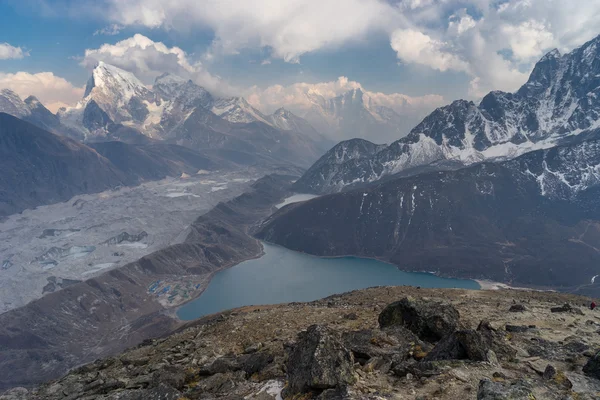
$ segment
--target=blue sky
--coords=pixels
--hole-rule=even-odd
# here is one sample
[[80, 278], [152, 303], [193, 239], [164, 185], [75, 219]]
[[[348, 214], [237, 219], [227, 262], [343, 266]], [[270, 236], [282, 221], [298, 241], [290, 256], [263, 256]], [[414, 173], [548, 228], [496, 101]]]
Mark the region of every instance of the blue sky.
[[35, 94], [52, 109], [76, 102], [93, 67], [100, 59], [131, 71], [150, 85], [155, 76], [165, 71], [185, 76], [221, 95], [244, 95], [254, 104], [268, 111], [280, 105], [301, 108], [307, 92], [317, 92], [327, 98], [360, 86], [380, 102], [404, 113], [422, 113], [457, 98], [478, 99], [491, 89], [514, 90], [524, 83], [536, 60], [553, 47], [568, 51], [599, 34], [600, 0], [581, 2], [550, 0], [347, 0], [343, 4], [337, 0], [256, 0], [249, 2], [238, 0], [106, 0], [88, 1], [56, 0], [5, 0], [0, 3], [0, 88], [9, 87], [21, 95]]

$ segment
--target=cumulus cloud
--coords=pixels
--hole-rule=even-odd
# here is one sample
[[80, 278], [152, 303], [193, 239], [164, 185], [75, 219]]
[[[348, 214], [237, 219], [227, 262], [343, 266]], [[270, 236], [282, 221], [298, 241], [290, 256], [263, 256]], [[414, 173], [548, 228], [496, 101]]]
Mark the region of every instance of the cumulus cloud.
[[398, 93], [387, 94], [379, 92], [374, 92], [364, 89], [360, 83], [343, 76], [334, 81], [315, 83], [296, 83], [288, 86], [278, 85], [273, 85], [266, 88], [252, 87], [245, 94], [249, 102], [256, 107], [268, 113], [282, 106], [299, 113], [301, 115], [311, 107], [315, 102], [332, 99], [353, 89], [361, 89], [371, 101], [373, 105], [379, 105], [391, 108], [402, 115], [416, 114], [421, 115], [432, 110], [446, 102], [441, 95], [430, 95], [413, 97]]
[[399, 29], [392, 33], [390, 41], [391, 46], [396, 52], [399, 59], [405, 62], [429, 66], [440, 71], [453, 70], [463, 71], [468, 69], [467, 63], [457, 56], [453, 54], [449, 44], [432, 38], [427, 35], [415, 30], [409, 29]]
[[61, 107], [73, 104], [83, 96], [84, 91], [83, 87], [79, 88], [74, 86], [69, 82], [63, 78], [55, 75], [51, 72], [43, 72], [32, 74], [26, 72], [8, 73], [4, 73], [0, 72], [0, 88], [7, 88], [12, 90], [24, 99], [31, 95], [36, 96], [50, 111], [55, 112]]
[[216, 33], [212, 51], [229, 54], [248, 47], [267, 47], [271, 49], [273, 57], [282, 59], [289, 62], [298, 62], [301, 55], [318, 50], [338, 46], [351, 41], [359, 40], [372, 31], [385, 31], [403, 19], [401, 14], [397, 8], [383, 0], [288, 0], [260, 0], [250, 1], [228, 0], [107, 0], [109, 7], [109, 14], [113, 21], [126, 25], [141, 25], [152, 28], [163, 27], [170, 29], [189, 29], [191, 25], [200, 25], [211, 29]]
[[12, 46], [7, 43], [0, 43], [0, 60], [11, 59], [21, 59], [25, 56], [29, 56], [29, 53], [25, 51], [21, 48]]
[[147, 37], [140, 34], [136, 34], [130, 38], [111, 44], [106, 43], [96, 49], [87, 49], [80, 64], [89, 69], [94, 68], [100, 60], [131, 72], [146, 83], [151, 84], [158, 75], [167, 72], [193, 80], [208, 89], [219, 93], [227, 91], [227, 85], [217, 76], [210, 74], [199, 61], [195, 62], [191, 60], [188, 54], [179, 47], [169, 47], [161, 42], [155, 42]]
[[411, 23], [409, 28], [401, 27], [393, 32], [390, 38], [390, 44], [402, 62], [427, 66], [433, 69], [443, 71], [451, 70], [465, 72], [471, 77], [470, 94], [475, 97], [483, 96], [489, 90], [501, 90], [514, 91], [525, 82], [534, 64], [545, 52], [557, 46], [562, 52], [571, 50], [598, 35], [597, 21], [600, 14], [600, 0], [591, 0], [584, 2], [573, 2], [558, 0], [506, 0], [502, 2], [491, 0], [446, 0], [432, 1], [404, 0], [399, 3], [406, 18]]

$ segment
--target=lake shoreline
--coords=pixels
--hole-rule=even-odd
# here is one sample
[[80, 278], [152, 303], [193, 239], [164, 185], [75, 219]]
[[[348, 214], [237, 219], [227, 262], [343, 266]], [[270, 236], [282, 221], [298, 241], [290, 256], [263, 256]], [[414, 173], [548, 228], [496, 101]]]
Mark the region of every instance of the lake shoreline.
[[[245, 260], [235, 265], [215, 271], [200, 294], [173, 309], [172, 316], [181, 322], [187, 322], [232, 309], [250, 306], [283, 304], [293, 302], [305, 302], [360, 289], [381, 286], [401, 286], [478, 290], [482, 287], [476, 280], [442, 277], [427, 271], [406, 271], [385, 260], [379, 260], [373, 257], [347, 256], [332, 256], [322, 257], [295, 251], [272, 243], [259, 241], [263, 249], [262, 254]], [[251, 263], [240, 269], [230, 270], [249, 260]], [[251, 261], [265, 257], [263, 262], [253, 263]], [[190, 306], [191, 302], [196, 302], [196, 306]], [[223, 274], [217, 277], [217, 272]]]

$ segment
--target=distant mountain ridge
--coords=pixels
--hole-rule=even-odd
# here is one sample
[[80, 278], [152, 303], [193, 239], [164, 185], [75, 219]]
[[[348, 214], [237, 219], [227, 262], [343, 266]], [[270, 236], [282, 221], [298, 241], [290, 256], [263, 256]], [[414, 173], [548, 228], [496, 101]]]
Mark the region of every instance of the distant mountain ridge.
[[398, 140], [374, 154], [367, 154], [358, 161], [354, 158], [342, 167], [331, 168], [318, 161], [298, 183], [306, 190], [324, 193], [340, 191], [357, 183], [369, 183], [400, 172], [433, 164], [454, 164], [467, 165], [488, 160], [499, 160], [510, 159], [530, 151], [552, 147], [568, 140], [575, 140], [584, 133], [600, 127], [600, 64], [599, 37], [562, 56], [556, 49], [547, 54], [537, 63], [528, 80], [516, 93], [492, 92], [485, 96], [477, 107], [472, 101], [458, 100], [431, 113], [404, 138]]
[[372, 137], [375, 133], [380, 137], [385, 137], [394, 140], [402, 136], [403, 128], [406, 128], [404, 118], [389, 107], [378, 105], [364, 92], [359, 88], [355, 88], [334, 98], [328, 99], [316, 92], [309, 92], [306, 97], [313, 104], [302, 117], [311, 123], [320, 132], [327, 133], [332, 137], [348, 137], [365, 138]]
[[265, 116], [241, 97], [225, 98], [215, 98], [205, 89], [188, 80], [166, 73], [157, 77], [151, 90], [131, 73], [101, 61], [94, 70], [86, 87], [85, 96], [76, 106], [60, 110], [58, 115], [61, 122], [84, 135], [87, 141], [103, 141], [109, 139], [132, 140], [139, 142], [140, 138], [132, 133], [132, 129], [153, 140], [162, 140], [187, 146], [193, 149], [242, 152], [241, 157], [247, 160], [253, 158], [255, 163], [276, 163], [287, 162], [306, 168], [333, 144], [312, 128], [308, 122], [288, 112], [288, 117], [296, 122], [286, 127], [278, 123], [278, 116]]
[[65, 201], [78, 194], [99, 192], [123, 185], [135, 185], [144, 181], [160, 179], [170, 176], [178, 176], [183, 173], [194, 174], [200, 170], [213, 170], [231, 167], [230, 163], [215, 155], [208, 156], [174, 144], [156, 143], [136, 146], [121, 142], [109, 142], [93, 144], [93, 148], [72, 139], [45, 131], [34, 125], [5, 113], [0, 113], [0, 205], [0, 217], [42, 205]]

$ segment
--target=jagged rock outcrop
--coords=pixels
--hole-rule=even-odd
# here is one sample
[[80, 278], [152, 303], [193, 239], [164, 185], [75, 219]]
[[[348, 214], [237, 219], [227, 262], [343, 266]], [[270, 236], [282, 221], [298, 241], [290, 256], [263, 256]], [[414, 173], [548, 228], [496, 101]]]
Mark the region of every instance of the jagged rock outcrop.
[[458, 360], [485, 361], [489, 361], [488, 353], [491, 349], [488, 343], [485, 342], [481, 334], [474, 330], [460, 330], [452, 333], [441, 340], [427, 355], [423, 361]]
[[600, 352], [597, 352], [594, 356], [590, 358], [583, 368], [583, 372], [587, 375], [595, 378], [600, 379]]
[[409, 298], [407, 297], [389, 305], [382, 311], [378, 318], [380, 328], [385, 328], [400, 325], [405, 327], [417, 335], [420, 339], [431, 342], [435, 342], [450, 334], [456, 330], [458, 326], [460, 316], [457, 310], [450, 304], [429, 300]]
[[288, 385], [285, 390], [285, 396], [290, 397], [298, 393], [316, 392], [320, 393], [329, 389], [338, 389], [353, 383], [355, 379], [353, 371], [354, 358], [351, 352], [345, 348], [335, 332], [322, 325], [313, 325], [304, 332], [299, 334], [297, 342], [288, 349], [286, 367], [288, 381]]

